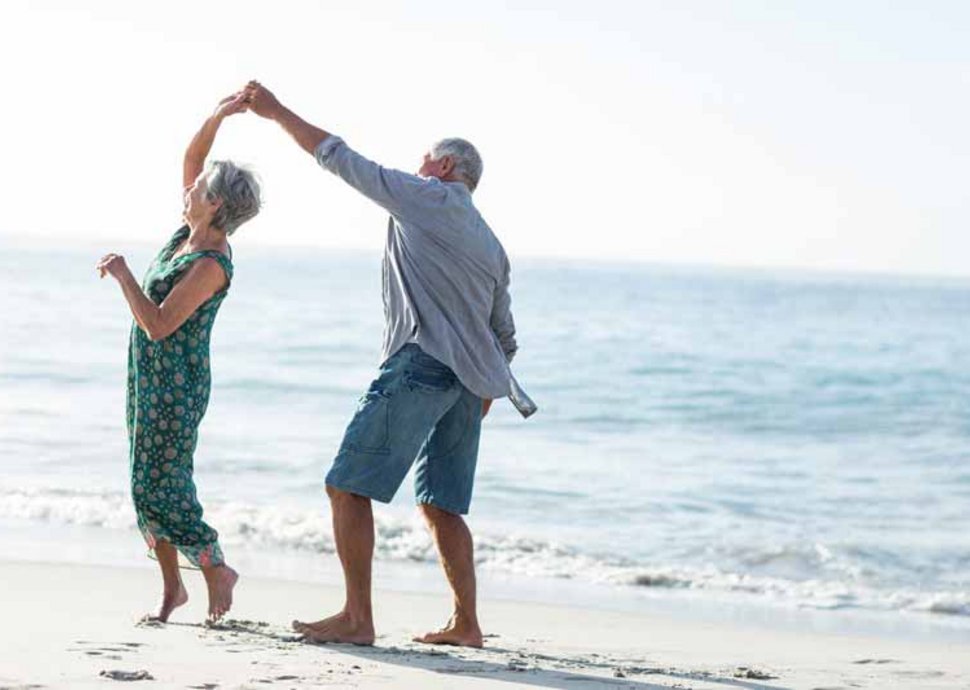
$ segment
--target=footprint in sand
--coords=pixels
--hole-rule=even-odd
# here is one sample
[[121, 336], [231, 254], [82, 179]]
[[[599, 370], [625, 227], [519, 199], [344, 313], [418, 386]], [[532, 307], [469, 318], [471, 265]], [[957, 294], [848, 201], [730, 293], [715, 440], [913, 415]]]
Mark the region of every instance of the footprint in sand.
[[[133, 652], [136, 647], [142, 646], [138, 643], [115, 643], [111, 646], [99, 646], [96, 642], [78, 641], [75, 643], [82, 646], [79, 648], [68, 648], [67, 651], [76, 652], [82, 652], [86, 655], [91, 656], [101, 657], [108, 660], [114, 660], [119, 661], [123, 659], [121, 654]], [[92, 647], [96, 647], [93, 649], [86, 649], [83, 647]]]
[[114, 680], [123, 681], [131, 681], [154, 680], [154, 677], [146, 670], [131, 671], [115, 670], [102, 670], [99, 674], [99, 676]]
[[745, 667], [738, 667], [734, 675], [735, 678], [749, 679], [754, 680], [771, 680], [776, 679], [779, 677], [762, 670]]
[[943, 671], [935, 670], [912, 670], [910, 671], [894, 671], [893, 675], [906, 678], [922, 679], [939, 678], [946, 675]]

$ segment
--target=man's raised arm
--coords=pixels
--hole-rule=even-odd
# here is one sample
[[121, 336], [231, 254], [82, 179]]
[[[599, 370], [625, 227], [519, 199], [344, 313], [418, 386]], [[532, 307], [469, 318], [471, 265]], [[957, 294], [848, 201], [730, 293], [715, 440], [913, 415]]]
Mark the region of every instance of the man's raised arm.
[[300, 147], [315, 157], [319, 164], [342, 179], [359, 192], [379, 205], [393, 215], [406, 217], [414, 213], [419, 213], [423, 205], [437, 194], [445, 194], [440, 185], [429, 184], [428, 179], [379, 165], [349, 148], [342, 139], [308, 123], [280, 103], [270, 91], [253, 80], [246, 88], [249, 95], [249, 109], [263, 117], [277, 122], [290, 134]]
[[329, 133], [305, 121], [280, 103], [273, 93], [254, 80], [249, 82], [245, 88], [248, 97], [249, 109], [261, 117], [275, 121], [280, 124], [287, 133], [291, 135], [299, 146], [312, 155], [319, 144], [331, 136]]

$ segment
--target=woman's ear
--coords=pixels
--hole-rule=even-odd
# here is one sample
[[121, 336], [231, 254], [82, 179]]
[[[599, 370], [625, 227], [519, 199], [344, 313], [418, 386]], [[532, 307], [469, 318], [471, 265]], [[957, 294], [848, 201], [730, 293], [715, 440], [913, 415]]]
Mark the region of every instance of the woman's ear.
[[215, 220], [223, 203], [223, 199], [219, 197], [209, 199], [209, 205], [204, 217], [207, 218], [210, 223]]

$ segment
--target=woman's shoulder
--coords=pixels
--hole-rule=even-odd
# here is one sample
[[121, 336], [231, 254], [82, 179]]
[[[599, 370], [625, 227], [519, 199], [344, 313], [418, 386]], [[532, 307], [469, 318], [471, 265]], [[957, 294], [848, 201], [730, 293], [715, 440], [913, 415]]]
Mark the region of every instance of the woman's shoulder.
[[233, 266], [229, 256], [220, 250], [212, 249], [196, 251], [178, 258], [183, 270], [194, 268], [199, 272], [214, 274], [217, 272], [224, 274], [227, 280], [231, 282], [233, 275]]

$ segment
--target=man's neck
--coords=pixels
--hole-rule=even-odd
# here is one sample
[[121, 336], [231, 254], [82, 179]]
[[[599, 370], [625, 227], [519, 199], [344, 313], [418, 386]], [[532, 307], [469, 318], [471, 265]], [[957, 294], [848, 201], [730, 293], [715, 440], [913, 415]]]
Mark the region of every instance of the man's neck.
[[461, 183], [471, 194], [471, 190], [465, 181], [451, 173], [446, 176], [437, 178], [443, 182], [452, 182]]

